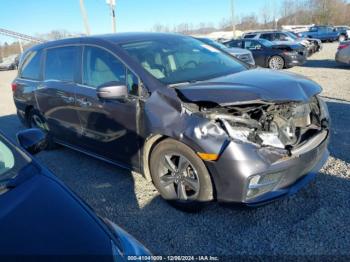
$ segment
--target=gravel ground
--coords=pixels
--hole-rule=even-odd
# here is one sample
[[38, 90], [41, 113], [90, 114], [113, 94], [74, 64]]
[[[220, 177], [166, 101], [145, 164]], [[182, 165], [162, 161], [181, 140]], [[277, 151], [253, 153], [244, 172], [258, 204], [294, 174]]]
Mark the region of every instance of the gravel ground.
[[[332, 119], [331, 157], [312, 184], [295, 195], [256, 209], [251, 209], [213, 204], [199, 214], [185, 214], [169, 206], [161, 199], [152, 185], [144, 180], [140, 175], [134, 174], [68, 149], [63, 148], [52, 151], [43, 152], [38, 155], [39, 160], [47, 166], [100, 214], [119, 224], [141, 241], [155, 254], [168, 255], [222, 255], [231, 260], [235, 256], [246, 255], [295, 257], [296, 256], [310, 256], [316, 259], [329, 257], [345, 260], [350, 258], [350, 226], [348, 222], [350, 215], [350, 105], [350, 81], [350, 69], [336, 64], [333, 60], [337, 44], [326, 44], [321, 52], [313, 56], [305, 66], [289, 69], [291, 71], [303, 74], [320, 83], [324, 88], [323, 95], [331, 99], [327, 100]], [[16, 71], [0, 73], [0, 129], [13, 138], [22, 127], [16, 117], [11, 95], [10, 81], [15, 77]]]

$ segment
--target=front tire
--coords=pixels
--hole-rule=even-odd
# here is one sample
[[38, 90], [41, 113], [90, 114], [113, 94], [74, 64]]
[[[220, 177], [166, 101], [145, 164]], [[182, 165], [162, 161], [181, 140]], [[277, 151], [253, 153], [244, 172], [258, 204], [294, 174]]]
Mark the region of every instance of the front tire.
[[285, 67], [285, 63], [284, 59], [280, 56], [274, 56], [269, 59], [269, 68], [275, 70], [281, 70]]
[[173, 139], [166, 139], [156, 145], [151, 154], [150, 161], [150, 169], [153, 182], [162, 197], [175, 207], [185, 211], [191, 212], [198, 211], [207, 203], [213, 200], [213, 187], [210, 176], [206, 167], [203, 162], [195, 153], [191, 148]]

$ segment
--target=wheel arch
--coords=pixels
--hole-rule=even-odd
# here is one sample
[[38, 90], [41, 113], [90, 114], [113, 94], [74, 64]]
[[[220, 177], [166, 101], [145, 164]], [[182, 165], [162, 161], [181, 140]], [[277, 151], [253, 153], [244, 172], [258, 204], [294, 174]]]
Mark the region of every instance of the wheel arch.
[[166, 139], [170, 137], [164, 135], [158, 134], [152, 134], [146, 139], [142, 149], [142, 168], [141, 168], [143, 176], [145, 177], [147, 181], [152, 181], [151, 175], [150, 172], [150, 158], [152, 151], [157, 144]]

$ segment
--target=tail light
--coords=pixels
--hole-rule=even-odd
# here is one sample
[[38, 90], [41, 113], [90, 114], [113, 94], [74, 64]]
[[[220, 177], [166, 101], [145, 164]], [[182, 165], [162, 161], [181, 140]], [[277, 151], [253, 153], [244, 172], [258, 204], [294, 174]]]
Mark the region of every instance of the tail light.
[[348, 43], [344, 43], [339, 45], [338, 50], [340, 50], [346, 48], [350, 46], [350, 42]]
[[14, 92], [15, 92], [17, 88], [17, 83], [15, 82], [14, 81], [11, 85], [13, 93]]

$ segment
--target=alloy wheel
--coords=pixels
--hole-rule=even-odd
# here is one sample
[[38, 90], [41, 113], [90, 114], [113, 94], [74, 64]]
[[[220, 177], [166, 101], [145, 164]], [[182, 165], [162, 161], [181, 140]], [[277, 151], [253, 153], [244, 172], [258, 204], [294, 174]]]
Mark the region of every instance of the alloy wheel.
[[269, 62], [269, 65], [271, 69], [278, 70], [283, 69], [284, 65], [284, 61], [282, 57], [276, 56], [275, 56], [271, 58]]
[[169, 198], [174, 200], [177, 199], [181, 201], [191, 200], [195, 200], [199, 194], [200, 184], [198, 176], [197, 171], [187, 158], [182, 155], [177, 153], [169, 153], [164, 155], [159, 166], [160, 183], [164, 190], [168, 194]]

